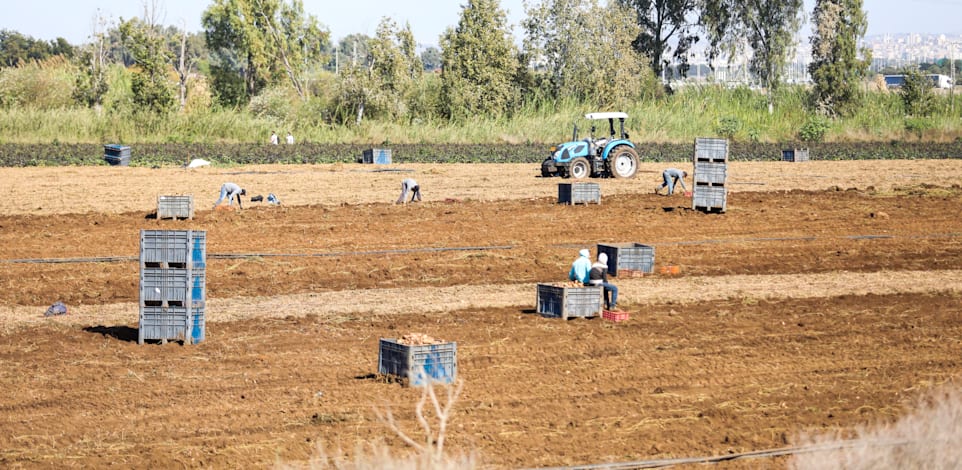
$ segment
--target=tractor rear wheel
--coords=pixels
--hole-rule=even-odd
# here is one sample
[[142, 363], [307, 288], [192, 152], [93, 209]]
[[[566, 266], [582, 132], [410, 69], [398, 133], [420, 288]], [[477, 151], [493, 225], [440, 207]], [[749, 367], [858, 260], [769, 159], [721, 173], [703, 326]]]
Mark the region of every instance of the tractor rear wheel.
[[579, 157], [572, 160], [569, 165], [568, 175], [576, 179], [581, 179], [590, 175], [591, 169], [588, 160], [582, 157]]
[[639, 159], [635, 150], [627, 145], [621, 145], [611, 150], [608, 157], [611, 174], [616, 178], [622, 179], [633, 178], [637, 172], [639, 165]]

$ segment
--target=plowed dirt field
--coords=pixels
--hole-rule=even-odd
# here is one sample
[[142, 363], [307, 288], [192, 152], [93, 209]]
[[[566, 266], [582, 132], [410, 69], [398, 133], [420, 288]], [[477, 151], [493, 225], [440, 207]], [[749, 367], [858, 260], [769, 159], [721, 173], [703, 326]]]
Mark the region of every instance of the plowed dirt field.
[[[646, 163], [633, 180], [600, 180], [601, 205], [557, 205], [557, 184], [568, 180], [539, 178], [531, 165], [326, 165], [215, 167], [196, 170], [98, 167], [0, 169], [6, 199], [0, 210], [0, 467], [242, 468], [299, 465], [323, 455], [350, 459], [374, 446], [402, 454], [410, 447], [378, 416], [390, 408], [399, 428], [423, 442], [414, 410], [422, 391], [377, 375], [378, 340], [418, 332], [458, 343], [458, 377], [464, 384], [445, 431], [445, 450], [472, 455], [481, 466], [497, 468], [538, 467], [728, 455], [801, 445], [803, 434], [842, 431], [899, 420], [928, 392], [957, 383], [962, 369], [962, 161], [730, 162], [726, 213], [695, 212], [684, 195], [655, 196], [661, 166]], [[138, 341], [139, 232], [142, 228], [207, 230], [207, 340], [195, 345]], [[536, 283], [563, 281], [579, 249], [629, 241], [654, 246], [656, 266], [677, 265], [681, 274], [614, 279], [629, 320], [543, 318], [534, 311]], [[154, 219], [157, 195], [193, 194], [197, 210], [193, 220]], [[249, 191], [241, 211], [211, 211], [221, 182], [235, 181]], [[394, 205], [404, 176], [419, 180], [426, 200], [418, 204]], [[720, 468], [786, 468], [788, 457], [727, 461]], [[61, 299], [71, 311], [67, 316], [43, 317], [46, 307]], [[281, 206], [248, 202], [251, 195], [276, 193]]]

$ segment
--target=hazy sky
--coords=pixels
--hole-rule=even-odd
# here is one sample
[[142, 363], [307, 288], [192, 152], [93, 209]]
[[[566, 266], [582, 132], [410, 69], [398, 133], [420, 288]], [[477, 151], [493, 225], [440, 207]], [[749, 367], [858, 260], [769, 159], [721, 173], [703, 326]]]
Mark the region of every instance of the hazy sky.
[[[334, 40], [353, 33], [362, 33], [373, 37], [381, 17], [388, 16], [401, 23], [409, 22], [418, 42], [424, 45], [436, 45], [440, 34], [448, 27], [456, 25], [463, 0], [353, 0], [349, 1], [303, 0], [306, 10], [317, 17], [331, 32]], [[63, 37], [74, 45], [86, 42], [94, 30], [93, 23], [98, 11], [115, 25], [118, 19], [141, 16], [144, 0], [3, 0], [4, 7], [0, 22], [0, 29], [9, 29], [40, 39], [48, 40]], [[962, 34], [962, 0], [865, 0], [863, 6], [869, 17], [868, 35], [888, 33], [935, 33]], [[202, 0], [156, 0], [166, 13], [162, 17], [162, 23], [181, 27], [185, 24], [189, 31], [201, 31], [200, 16], [211, 2]], [[501, 0], [502, 7], [508, 11], [509, 22], [514, 25], [516, 36], [520, 36], [520, 28], [516, 26], [524, 16], [523, 0]], [[815, 0], [805, 0], [806, 10], [810, 15]]]

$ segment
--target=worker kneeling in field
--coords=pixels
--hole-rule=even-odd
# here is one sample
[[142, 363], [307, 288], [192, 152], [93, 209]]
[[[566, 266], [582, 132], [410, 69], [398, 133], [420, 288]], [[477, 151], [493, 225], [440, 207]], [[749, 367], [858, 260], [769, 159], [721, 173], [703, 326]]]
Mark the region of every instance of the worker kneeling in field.
[[590, 259], [590, 251], [587, 249], [581, 249], [579, 252], [579, 257], [573, 263], [568, 276], [569, 280], [580, 282], [585, 285], [589, 285], [589, 274], [592, 267]]
[[589, 274], [589, 284], [593, 286], [602, 286], [604, 290], [603, 294], [605, 309], [611, 311], [615, 310], [618, 296], [618, 290], [616, 286], [608, 282], [607, 276], [608, 272], [608, 267], [607, 262], [608, 258], [606, 253], [599, 253], [597, 262], [592, 265]]
[[668, 188], [667, 195], [672, 195], [676, 184], [680, 184], [683, 190], [687, 192], [687, 188], [684, 182], [684, 178], [688, 176], [688, 172], [673, 168], [669, 168], [662, 173], [663, 183], [654, 190], [657, 195], [660, 191], [660, 190], [666, 187]]
[[238, 203], [238, 207], [242, 210], [241, 201], [241, 196], [246, 195], [246, 190], [234, 183], [229, 182], [222, 185], [219, 199], [215, 202], [214, 209], [226, 199], [228, 206], [232, 205], [233, 199], [236, 197]]
[[414, 179], [408, 178], [402, 181], [401, 186], [401, 193], [399, 198], [396, 202], [396, 204], [404, 204], [407, 193], [410, 191], [412, 192], [411, 202], [415, 202], [415, 198], [419, 202], [421, 201], [421, 197], [420, 188], [417, 182]]

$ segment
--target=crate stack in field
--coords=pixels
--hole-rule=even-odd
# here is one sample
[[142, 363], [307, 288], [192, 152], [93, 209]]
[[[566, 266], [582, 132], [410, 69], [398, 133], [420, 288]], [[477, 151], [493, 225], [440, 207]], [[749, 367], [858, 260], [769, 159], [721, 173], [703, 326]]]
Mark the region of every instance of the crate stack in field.
[[117, 144], [108, 144], [104, 146], [104, 160], [109, 164], [115, 166], [129, 166], [131, 155], [131, 147]]
[[727, 205], [727, 190], [726, 186], [728, 153], [728, 139], [712, 138], [696, 138], [694, 148], [693, 165], [694, 163], [693, 181], [692, 208], [696, 210], [725, 212]]
[[140, 247], [140, 306], [138, 343], [142, 344], [146, 340], [173, 340], [196, 344], [205, 339], [206, 266], [206, 231], [190, 230], [141, 230]]

